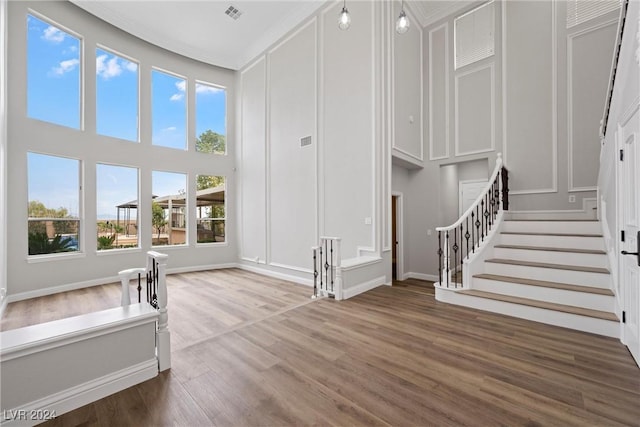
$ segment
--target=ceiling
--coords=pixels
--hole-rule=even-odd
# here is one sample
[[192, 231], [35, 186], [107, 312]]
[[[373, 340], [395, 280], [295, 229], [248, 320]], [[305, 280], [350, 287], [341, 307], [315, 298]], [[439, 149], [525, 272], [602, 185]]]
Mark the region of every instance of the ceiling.
[[[182, 55], [211, 64], [236, 70], [241, 68], [302, 21], [314, 13], [327, 2], [323, 0], [205, 0], [124, 1], [102, 0], [70, 0], [75, 4], [111, 24], [146, 41]], [[422, 26], [432, 22], [471, 2], [462, 0], [440, 1], [411, 1], [406, 1]], [[232, 5], [242, 13], [237, 21], [231, 18], [224, 12]], [[363, 1], [379, 1], [375, 0], [358, 0]]]

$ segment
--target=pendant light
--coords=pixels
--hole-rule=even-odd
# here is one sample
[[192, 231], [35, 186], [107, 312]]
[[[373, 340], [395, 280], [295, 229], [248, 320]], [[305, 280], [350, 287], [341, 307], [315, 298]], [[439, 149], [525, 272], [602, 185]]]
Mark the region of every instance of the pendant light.
[[396, 32], [399, 34], [403, 34], [407, 32], [409, 30], [410, 24], [409, 20], [404, 10], [404, 0], [402, 0], [401, 7], [401, 11], [399, 16], [396, 21]]
[[339, 15], [338, 24], [339, 28], [342, 30], [347, 30], [350, 26], [351, 22], [351, 18], [348, 10], [346, 7], [346, 0], [343, 1], [343, 6], [342, 10]]

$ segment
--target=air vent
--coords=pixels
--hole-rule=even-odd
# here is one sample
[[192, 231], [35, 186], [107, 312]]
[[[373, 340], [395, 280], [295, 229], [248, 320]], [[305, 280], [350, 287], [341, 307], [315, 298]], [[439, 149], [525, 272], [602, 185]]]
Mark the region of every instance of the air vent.
[[300, 143], [301, 147], [307, 146], [311, 145], [312, 141], [312, 137], [311, 136], [307, 136], [300, 139]]
[[235, 20], [237, 20], [242, 14], [242, 12], [233, 6], [229, 6], [225, 12], [226, 15]]

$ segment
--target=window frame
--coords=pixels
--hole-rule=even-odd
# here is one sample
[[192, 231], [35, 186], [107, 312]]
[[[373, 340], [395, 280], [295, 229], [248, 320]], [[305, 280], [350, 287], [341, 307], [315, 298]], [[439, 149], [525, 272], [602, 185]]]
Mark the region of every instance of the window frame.
[[[194, 146], [193, 148], [195, 152], [207, 155], [227, 156], [229, 151], [228, 146], [228, 88], [225, 86], [208, 82], [201, 80], [195, 79], [194, 84]], [[197, 85], [202, 85], [222, 89], [225, 94], [224, 116], [225, 138], [225, 149], [224, 153], [219, 153], [211, 152], [213, 153], [202, 152], [197, 150], [195, 141], [198, 137], [197, 132], [197, 117], [198, 107], [197, 102], [198, 98], [197, 93]], [[226, 176], [225, 178], [225, 184], [226, 182]]]

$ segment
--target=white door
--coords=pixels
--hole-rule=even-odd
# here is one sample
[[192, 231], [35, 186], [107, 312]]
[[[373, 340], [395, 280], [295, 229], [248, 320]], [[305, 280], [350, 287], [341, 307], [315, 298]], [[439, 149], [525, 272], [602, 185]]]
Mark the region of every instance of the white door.
[[636, 361], [640, 366], [640, 259], [638, 255], [631, 255], [640, 249], [640, 177], [640, 142], [636, 131], [639, 119], [637, 114], [623, 127], [619, 128], [621, 146], [623, 150], [623, 159], [620, 163], [619, 183], [620, 187], [620, 199], [618, 203], [621, 214], [621, 228], [624, 232], [625, 240], [621, 244], [621, 251], [627, 251], [626, 255], [620, 253], [620, 286], [625, 322], [623, 326], [624, 341]]
[[475, 201], [482, 191], [486, 186], [488, 182], [487, 180], [471, 180], [467, 181], [459, 181], [459, 215], [461, 216]]

